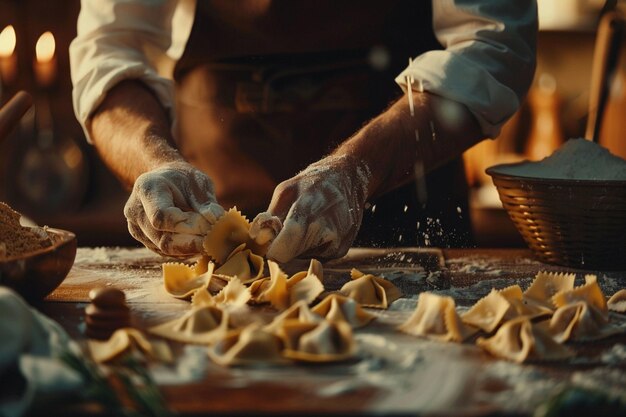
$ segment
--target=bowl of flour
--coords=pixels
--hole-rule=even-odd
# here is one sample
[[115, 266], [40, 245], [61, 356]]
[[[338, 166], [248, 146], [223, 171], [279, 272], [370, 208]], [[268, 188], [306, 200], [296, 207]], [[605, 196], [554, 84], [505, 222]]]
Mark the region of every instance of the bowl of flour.
[[487, 172], [493, 179], [504, 207], [529, 247], [538, 258], [544, 262], [584, 269], [607, 270], [626, 270], [626, 160], [613, 155], [604, 147], [582, 138], [569, 140], [549, 157], [537, 162], [527, 161], [490, 167]]

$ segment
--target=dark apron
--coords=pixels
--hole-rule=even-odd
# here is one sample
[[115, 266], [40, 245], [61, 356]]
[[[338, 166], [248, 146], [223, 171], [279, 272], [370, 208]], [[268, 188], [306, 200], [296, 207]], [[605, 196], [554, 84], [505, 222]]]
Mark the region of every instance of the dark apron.
[[[179, 150], [189, 161], [207, 173], [214, 180], [218, 201], [226, 207], [236, 206], [251, 217], [267, 208], [275, 186], [333, 150], [402, 93], [393, 78], [407, 65], [408, 57], [439, 47], [432, 33], [430, 1], [402, 0], [377, 1], [321, 0], [237, 1], [229, 0], [211, 1], [199, 0], [195, 20], [185, 51], [176, 68]], [[425, 207], [418, 205], [414, 184], [399, 188], [371, 203], [375, 210], [367, 209], [356, 245], [377, 246], [405, 246], [428, 243], [435, 246], [467, 246], [470, 242], [466, 188], [461, 161], [456, 161], [427, 177], [429, 199]], [[387, 57], [386, 65], [372, 65], [372, 55], [376, 50], [381, 58]], [[421, 232], [433, 228], [426, 239]]]

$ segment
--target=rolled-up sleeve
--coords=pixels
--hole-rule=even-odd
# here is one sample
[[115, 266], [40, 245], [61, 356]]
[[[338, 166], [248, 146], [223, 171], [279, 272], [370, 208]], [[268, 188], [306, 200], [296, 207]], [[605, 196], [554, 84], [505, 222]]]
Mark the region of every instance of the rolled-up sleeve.
[[429, 51], [415, 58], [409, 66], [396, 78], [396, 82], [406, 91], [408, 76], [413, 78], [413, 88], [433, 93], [464, 104], [474, 114], [486, 136], [495, 137], [499, 134], [501, 126], [517, 110], [534, 77], [537, 23], [537, 9], [535, 0], [504, 1], [500, 0], [433, 0], [433, 25], [436, 37], [446, 49], [439, 51]]
[[138, 79], [150, 88], [173, 119], [174, 111], [174, 86], [172, 80], [160, 75], [156, 69], [155, 62], [160, 57], [178, 53], [173, 50], [173, 28], [179, 2], [175, 0], [82, 0], [80, 13], [77, 26], [77, 36], [70, 45], [70, 63], [73, 88], [73, 103], [76, 116], [84, 128], [89, 142], [88, 129], [91, 115], [104, 99], [107, 92], [118, 83], [126, 79]]

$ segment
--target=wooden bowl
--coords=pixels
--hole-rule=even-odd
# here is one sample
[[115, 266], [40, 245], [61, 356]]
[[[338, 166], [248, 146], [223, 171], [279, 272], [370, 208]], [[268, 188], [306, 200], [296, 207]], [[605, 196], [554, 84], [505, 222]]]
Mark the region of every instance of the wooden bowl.
[[518, 164], [505, 164], [491, 167], [485, 172], [492, 177], [503, 205], [516, 227], [535, 256], [544, 262], [577, 268], [597, 270], [626, 270], [626, 181], [578, 180], [535, 178], [512, 175], [500, 170]]
[[43, 299], [61, 284], [72, 267], [75, 259], [77, 244], [76, 236], [70, 232], [58, 229], [48, 228], [47, 232], [53, 242], [52, 246], [30, 253], [24, 256], [13, 257], [0, 261], [0, 285], [4, 285], [13, 289], [29, 302], [33, 303]]

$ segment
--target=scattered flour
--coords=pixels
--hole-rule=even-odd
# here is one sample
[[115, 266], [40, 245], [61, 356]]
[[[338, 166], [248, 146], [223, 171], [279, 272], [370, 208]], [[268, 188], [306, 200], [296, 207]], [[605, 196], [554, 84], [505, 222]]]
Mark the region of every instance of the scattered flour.
[[506, 174], [535, 178], [590, 180], [626, 180], [626, 160], [613, 155], [605, 148], [586, 139], [581, 138], [569, 140], [549, 157], [537, 162], [527, 161], [521, 164], [517, 164], [500, 168], [499, 172]]
[[206, 374], [208, 362], [207, 348], [205, 346], [193, 345], [186, 345], [183, 349], [182, 353], [178, 356], [174, 366], [159, 365], [150, 367], [149, 370], [156, 383], [160, 385], [176, 385], [188, 383], [201, 380]]
[[483, 258], [471, 257], [454, 258], [447, 261], [448, 265], [455, 268], [460, 265], [460, 269], [454, 271], [457, 272], [471, 274], [475, 274], [477, 273], [491, 275], [497, 275], [503, 272], [499, 269], [494, 268], [495, 259], [493, 260]]
[[610, 349], [604, 352], [601, 357], [601, 362], [610, 365], [622, 365], [626, 364], [626, 345], [622, 344], [616, 344]]

